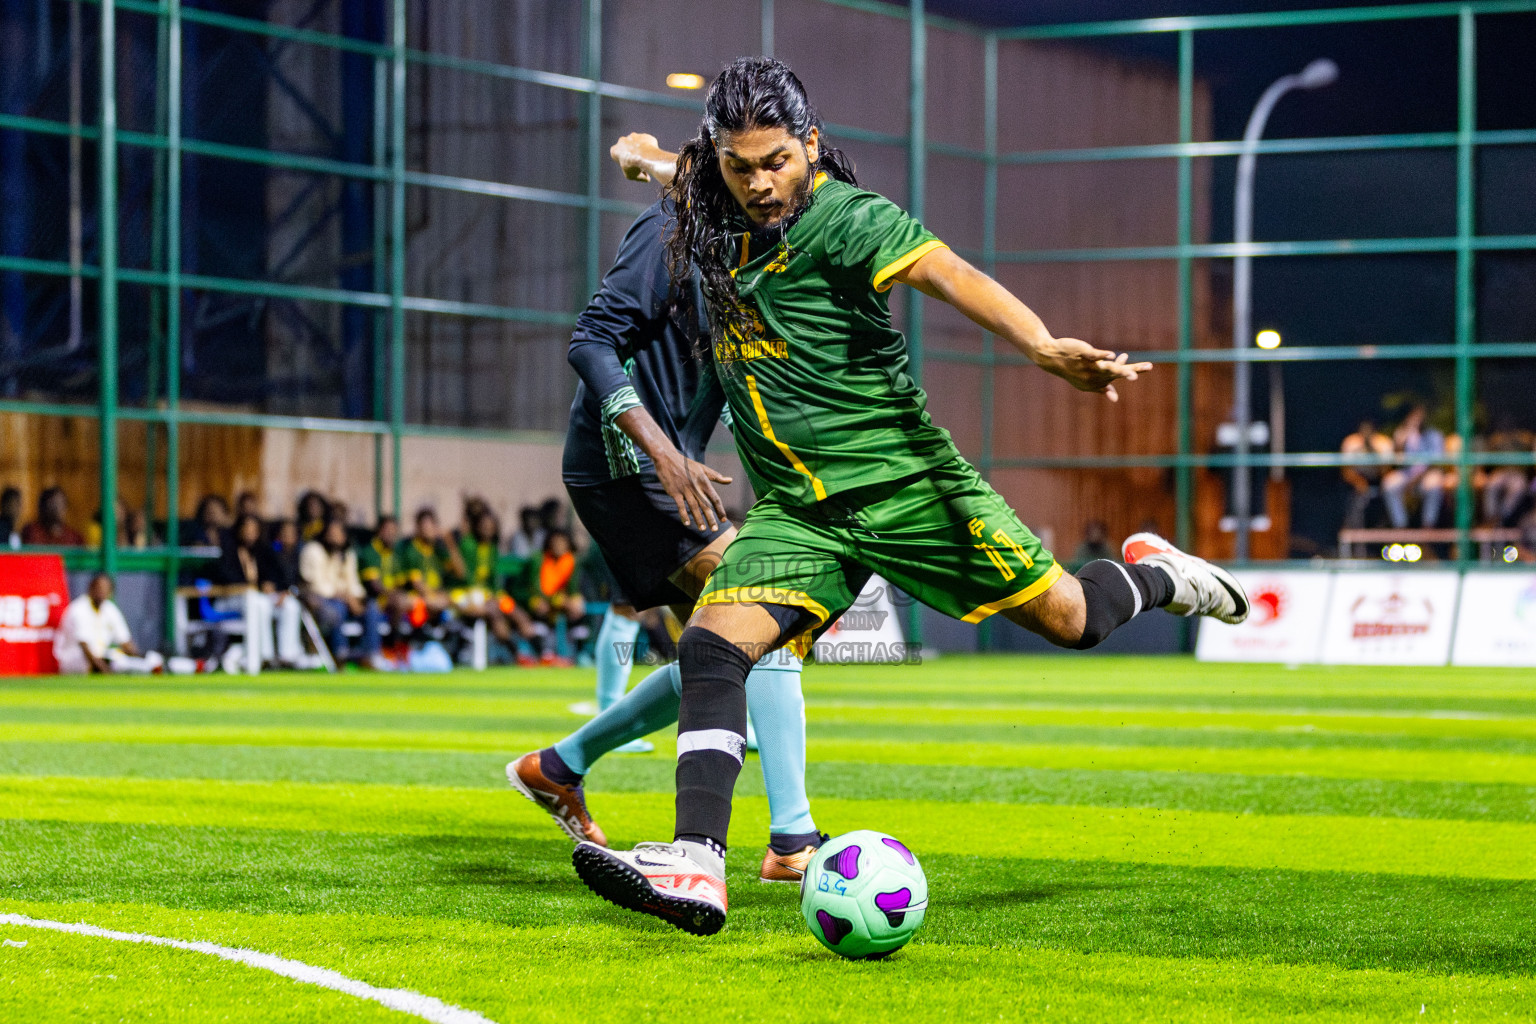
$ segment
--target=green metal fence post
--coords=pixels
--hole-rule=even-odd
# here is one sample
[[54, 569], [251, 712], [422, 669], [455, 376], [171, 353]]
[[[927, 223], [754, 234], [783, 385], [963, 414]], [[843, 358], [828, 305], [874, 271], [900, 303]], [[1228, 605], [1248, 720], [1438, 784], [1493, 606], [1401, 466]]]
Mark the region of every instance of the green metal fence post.
[[179, 578], [180, 440], [179, 406], [181, 386], [181, 292], [182, 86], [183, 82], [181, 0], [167, 0], [167, 109], [165, 266], [166, 278], [166, 408], [170, 414], [166, 422], [166, 549], [164, 623], [167, 641], [173, 641], [176, 600], [175, 591]]
[[115, 54], [116, 0], [100, 0], [99, 104], [99, 236], [100, 252], [98, 365], [100, 414], [100, 525], [102, 531], [100, 561], [102, 572], [115, 573], [117, 565], [116, 500], [118, 489], [118, 266], [117, 143]]
[[[984, 39], [983, 84], [985, 167], [984, 165], [982, 261], [985, 272], [990, 275], [996, 275], [996, 224], [998, 181], [998, 41], [996, 33], [989, 32]], [[990, 478], [994, 456], [995, 381], [996, 353], [994, 335], [983, 331], [983, 364], [985, 376], [981, 390], [981, 436], [980, 471], [985, 478]]]
[[406, 0], [392, 0], [390, 59], [391, 63], [390, 106], [391, 149], [389, 186], [390, 190], [390, 372], [391, 388], [390, 421], [392, 506], [396, 515], [403, 518], [403, 438], [406, 388], [404, 299], [406, 260], [405, 173], [406, 105]]
[[[1182, 355], [1193, 347], [1193, 262], [1189, 255], [1193, 229], [1192, 158], [1187, 150], [1181, 150], [1177, 165], [1177, 240], [1180, 251], [1177, 264], [1177, 348]], [[1180, 144], [1186, 146], [1193, 142], [1194, 39], [1192, 30], [1179, 32], [1179, 80], [1178, 111]], [[1176, 544], [1188, 551], [1193, 547], [1193, 468], [1186, 463], [1175, 468]], [[1176, 369], [1178, 455], [1187, 457], [1192, 451], [1192, 363], [1181, 358]]]
[[[389, 239], [390, 210], [389, 191], [383, 184], [389, 172], [389, 85], [388, 65], [382, 58], [374, 57], [373, 141], [373, 166], [378, 175], [372, 182], [373, 216], [373, 290], [384, 293], [388, 287], [390, 258]], [[375, 422], [384, 422], [388, 414], [387, 398], [389, 387], [387, 355], [390, 336], [387, 316], [376, 310], [372, 317], [372, 416]], [[374, 433], [373, 438], [373, 498], [375, 521], [384, 513], [385, 444], [383, 434]]]
[[[983, 39], [983, 101], [985, 162], [984, 167], [982, 260], [985, 273], [996, 275], [996, 216], [998, 185], [998, 41], [996, 33], [988, 32]], [[993, 468], [994, 454], [996, 349], [994, 335], [983, 331], [983, 379], [981, 383], [981, 430], [980, 473], [990, 481]], [[994, 625], [990, 618], [979, 623], [977, 635], [978, 651], [990, 650]]]
[[1472, 8], [1463, 5], [1459, 17], [1457, 186], [1456, 314], [1455, 341], [1456, 430], [1463, 440], [1456, 498], [1456, 517], [1458, 562], [1464, 565], [1473, 558], [1469, 534], [1474, 514], [1470, 464], [1465, 461], [1470, 452], [1474, 426], [1475, 372], [1472, 347], [1475, 335], [1475, 256], [1473, 248], [1475, 201], [1475, 176], [1473, 134], [1476, 128], [1476, 25]]
[[[585, 290], [579, 301], [584, 306], [595, 294], [601, 285], [601, 178], [604, 152], [601, 113], [601, 92], [594, 88], [587, 96], [586, 110], [587, 146], [585, 175], [586, 190]], [[586, 31], [583, 74], [595, 83], [601, 80], [602, 52], [602, 0], [586, 0]]]
[[[924, 215], [926, 172], [926, 28], [924, 17], [924, 0], [912, 0], [909, 8], [910, 34], [908, 164], [908, 211], [914, 219], [921, 221]], [[906, 290], [908, 304], [907, 336], [913, 376], [920, 382], [922, 378], [923, 345], [922, 296], [913, 288]]]
[[[923, 220], [926, 177], [926, 29], [924, 0], [911, 0], [909, 8], [910, 34], [908, 166], [908, 212], [919, 221]], [[912, 375], [920, 385], [922, 379], [923, 345], [923, 319], [922, 296], [915, 288], [907, 288], [907, 336]], [[913, 600], [908, 607], [908, 641], [920, 647], [922, 642], [921, 605]]]
[[[1186, 355], [1193, 346], [1193, 262], [1188, 253], [1193, 239], [1193, 199], [1192, 158], [1187, 149], [1182, 149], [1177, 164], [1177, 241], [1180, 253], [1177, 263], [1177, 346], [1181, 356]], [[1175, 469], [1175, 532], [1177, 545], [1184, 550], [1193, 550], [1193, 467], [1184, 459], [1192, 453], [1192, 364], [1182, 357], [1176, 366], [1176, 440], [1181, 461]], [[1186, 147], [1193, 142], [1194, 33], [1187, 29], [1179, 33], [1178, 64], [1178, 102], [1179, 144]], [[1188, 619], [1181, 619], [1178, 624], [1181, 650], [1192, 649], [1192, 629]]]
[[[156, 407], [163, 372], [164, 338], [164, 292], [160, 289], [151, 289], [148, 299], [147, 366], [145, 377], [145, 405], [150, 409]], [[150, 269], [164, 270], [165, 178], [165, 152], [154, 152], [149, 223], [150, 245]], [[169, 26], [165, 18], [157, 22], [156, 47], [155, 132], [163, 137], [166, 133], [166, 74], [169, 62], [167, 53]], [[146, 424], [145, 477], [144, 519], [151, 533], [157, 510], [157, 487], [159, 451], [159, 436], [156, 424]]]

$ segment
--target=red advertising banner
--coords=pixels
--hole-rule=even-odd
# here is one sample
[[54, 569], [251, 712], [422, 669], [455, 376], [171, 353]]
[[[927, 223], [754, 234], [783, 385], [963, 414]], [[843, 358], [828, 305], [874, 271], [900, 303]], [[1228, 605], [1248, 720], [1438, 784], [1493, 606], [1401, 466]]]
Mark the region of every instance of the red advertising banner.
[[68, 602], [68, 589], [63, 560], [59, 555], [32, 555], [0, 554], [0, 676], [54, 674], [59, 670], [53, 654], [54, 634]]

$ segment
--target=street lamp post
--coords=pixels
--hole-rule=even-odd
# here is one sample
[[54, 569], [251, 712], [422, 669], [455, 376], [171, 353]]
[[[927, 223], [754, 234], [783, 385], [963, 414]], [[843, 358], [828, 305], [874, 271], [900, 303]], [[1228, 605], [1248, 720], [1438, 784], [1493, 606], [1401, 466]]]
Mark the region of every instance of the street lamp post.
[[[1324, 58], [1309, 63], [1300, 73], [1280, 77], [1265, 90], [1248, 119], [1237, 171], [1234, 210], [1234, 239], [1238, 252], [1234, 261], [1233, 294], [1233, 350], [1245, 350], [1252, 342], [1251, 285], [1251, 256], [1245, 250], [1252, 239], [1253, 187], [1258, 145], [1270, 113], [1283, 95], [1294, 89], [1312, 89], [1332, 84], [1338, 78], [1338, 66], [1331, 60]], [[1237, 430], [1235, 449], [1232, 504], [1236, 524], [1235, 558], [1244, 562], [1250, 555], [1250, 528], [1252, 516], [1252, 497], [1249, 463], [1252, 421], [1250, 367], [1240, 357], [1234, 364], [1234, 419]]]

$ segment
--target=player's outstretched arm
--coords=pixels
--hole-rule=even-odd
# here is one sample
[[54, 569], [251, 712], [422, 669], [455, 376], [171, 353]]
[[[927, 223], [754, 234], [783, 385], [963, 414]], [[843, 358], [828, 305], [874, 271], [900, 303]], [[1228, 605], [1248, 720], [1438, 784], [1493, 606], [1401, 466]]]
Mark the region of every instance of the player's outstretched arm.
[[714, 529], [727, 518], [724, 503], [712, 484], [717, 483], [729, 484], [733, 480], [704, 464], [690, 459], [678, 450], [642, 404], [630, 409], [616, 417], [614, 422], [651, 458], [662, 486], [678, 506], [680, 520], [686, 525], [696, 525], [698, 529]]
[[894, 277], [929, 296], [948, 302], [983, 328], [1007, 340], [1040, 367], [1068, 381], [1079, 390], [1103, 393], [1112, 401], [1117, 401], [1116, 381], [1135, 381], [1140, 373], [1152, 369], [1152, 363], [1129, 363], [1127, 355], [1101, 350], [1075, 338], [1054, 338], [1037, 315], [1006, 289], [946, 247], [930, 251]]
[[618, 164], [628, 179], [636, 181], [656, 181], [663, 185], [670, 183], [676, 172], [676, 153], [661, 149], [655, 135], [635, 132], [621, 137], [610, 149], [610, 156]]

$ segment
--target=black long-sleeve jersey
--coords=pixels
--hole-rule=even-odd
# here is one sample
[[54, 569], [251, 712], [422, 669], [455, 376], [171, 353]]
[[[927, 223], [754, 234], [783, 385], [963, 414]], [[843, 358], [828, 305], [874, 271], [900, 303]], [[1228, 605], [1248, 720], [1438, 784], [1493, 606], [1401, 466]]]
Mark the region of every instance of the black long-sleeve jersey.
[[563, 457], [563, 480], [572, 486], [588, 486], [639, 474], [655, 474], [651, 461], [614, 422], [622, 413], [642, 404], [683, 455], [699, 461], [726, 403], [715, 376], [712, 358], [696, 354], [698, 339], [708, 335], [707, 316], [697, 273], [675, 302], [664, 249], [664, 237], [671, 224], [670, 205], [664, 200], [651, 205], [629, 228], [599, 291], [578, 318], [567, 356], [580, 378], [570, 416]]

